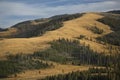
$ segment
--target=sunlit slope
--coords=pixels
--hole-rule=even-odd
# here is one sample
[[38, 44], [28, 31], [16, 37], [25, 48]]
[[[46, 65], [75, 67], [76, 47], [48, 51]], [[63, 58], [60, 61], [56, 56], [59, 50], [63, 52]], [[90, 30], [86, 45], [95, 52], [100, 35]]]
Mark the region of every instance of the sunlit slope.
[[10, 34], [16, 34], [17, 30], [18, 29], [12, 28], [10, 28], [6, 31], [0, 32], [0, 37], [4, 37], [8, 36], [8, 37], [12, 35]]
[[[58, 29], [53, 31], [49, 31], [44, 34], [43, 36], [31, 38], [20, 38], [4, 39], [0, 40], [0, 56], [4, 56], [9, 54], [24, 53], [33, 53], [34, 51], [38, 51], [43, 49], [47, 49], [45, 48], [50, 46], [49, 45], [48, 42], [53, 41], [51, 40], [62, 38], [77, 39], [77, 37], [81, 36], [79, 35], [83, 35], [86, 37], [82, 39], [78, 39], [81, 41], [81, 44], [84, 43], [87, 45], [89, 44], [91, 49], [95, 50], [93, 51], [101, 52], [105, 51], [108, 52], [107, 48], [105, 48], [108, 44], [105, 45], [105, 44], [98, 43], [95, 38], [101, 36], [106, 35], [104, 34], [108, 34], [112, 32], [110, 29], [110, 27], [104, 24], [97, 21], [97, 19], [99, 19], [103, 17], [103, 16], [100, 15], [96, 13], [87, 13], [82, 16], [83, 17], [78, 18], [68, 21], [64, 22], [64, 26]], [[90, 28], [94, 27], [95, 25], [98, 28], [103, 30], [103, 33], [101, 34], [96, 34], [91, 31]], [[93, 40], [88, 40], [91, 39]]]
[[[69, 65], [65, 65], [57, 64], [54, 68], [50, 68], [41, 70], [37, 70], [25, 71], [25, 73], [21, 73], [16, 75], [19, 77], [15, 77], [18, 79], [30, 79], [35, 80], [43, 78], [47, 76], [49, 76], [61, 74], [65, 74], [76, 71], [85, 71], [89, 69], [89, 67], [92, 67], [90, 66], [81, 66]], [[11, 79], [15, 79], [15, 78], [11, 78]], [[9, 78], [8, 80], [10, 80]]]

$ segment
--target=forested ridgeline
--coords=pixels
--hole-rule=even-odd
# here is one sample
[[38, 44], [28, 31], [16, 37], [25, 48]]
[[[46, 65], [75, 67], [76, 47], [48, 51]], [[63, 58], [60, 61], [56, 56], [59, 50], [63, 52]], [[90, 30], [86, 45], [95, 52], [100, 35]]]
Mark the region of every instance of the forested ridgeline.
[[114, 10], [112, 11], [108, 11], [108, 13], [120, 14], [120, 10]]
[[5, 31], [9, 30], [7, 29], [0, 28], [0, 32]]
[[[66, 21], [74, 19], [82, 16], [84, 14], [82, 13], [78, 13], [76, 14], [71, 14], [59, 15], [48, 18], [42, 19], [32, 20], [34, 21], [30, 20], [32, 21], [27, 21], [19, 23], [11, 27], [12, 28], [18, 29], [17, 30], [17, 32], [8, 36], [0, 36], [1, 37], [7, 37], [12, 38], [10, 37], [15, 38], [27, 38], [32, 37], [39, 36], [43, 35], [46, 31], [49, 31], [57, 29], [63, 26], [63, 22]], [[36, 24], [33, 24], [34, 23]]]
[[102, 37], [98, 37], [97, 39], [101, 41], [103, 41], [107, 43], [115, 45], [120, 46], [120, 34], [119, 36], [120, 32], [120, 15], [116, 15], [104, 13], [100, 14], [104, 16], [104, 17], [98, 20], [99, 21], [105, 24], [110, 26], [111, 30], [113, 30], [113, 32]]

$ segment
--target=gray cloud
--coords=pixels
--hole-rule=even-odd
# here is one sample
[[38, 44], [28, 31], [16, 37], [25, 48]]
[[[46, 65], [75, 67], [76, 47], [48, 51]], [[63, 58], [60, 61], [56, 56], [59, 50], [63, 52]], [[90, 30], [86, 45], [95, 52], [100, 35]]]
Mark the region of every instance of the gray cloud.
[[[92, 3], [86, 3], [74, 5], [65, 5], [53, 7], [45, 5], [39, 5], [38, 7], [38, 4], [29, 5], [29, 4], [14, 2], [1, 2], [0, 5], [0, 25], [4, 27], [7, 27], [12, 25], [16, 23], [17, 22], [24, 20], [22, 19], [26, 20], [25, 18], [21, 19], [15, 19], [14, 17], [12, 18], [8, 18], [11, 16], [20, 16], [18, 17], [22, 16], [20, 17], [28, 16], [30, 17], [35, 16], [39, 18], [40, 17], [49, 17], [53, 15], [59, 14], [72, 13], [85, 12], [100, 11], [98, 12], [102, 11], [106, 11], [111, 10], [120, 9], [119, 0], [105, 0], [107, 1]], [[63, 1], [65, 0], [61, 0]]]

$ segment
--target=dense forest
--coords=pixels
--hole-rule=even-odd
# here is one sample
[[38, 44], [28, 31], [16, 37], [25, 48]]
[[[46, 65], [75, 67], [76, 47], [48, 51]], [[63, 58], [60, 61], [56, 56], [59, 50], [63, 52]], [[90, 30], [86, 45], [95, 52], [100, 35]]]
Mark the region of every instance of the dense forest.
[[115, 62], [113, 63], [110, 62], [109, 66], [106, 66], [102, 68], [93, 67], [88, 69], [90, 70], [86, 71], [81, 71], [83, 72], [78, 71], [66, 74], [62, 75], [64, 74], [62, 74], [55, 76], [49, 76], [41, 80], [120, 80], [120, 55], [115, 55], [114, 58]]
[[[120, 77], [115, 75], [115, 76], [110, 75], [112, 76], [108, 75], [112, 73], [110, 73], [104, 72], [107, 70], [103, 69], [92, 69], [92, 71], [90, 70], [82, 72], [76, 71], [78, 72], [73, 72], [68, 74], [62, 75], [62, 74], [55, 76], [50, 76], [43, 79], [42, 80], [119, 80], [120, 78]], [[40, 80], [42, 79], [38, 79]]]
[[[104, 75], [100, 75], [103, 73], [98, 73], [100, 74], [99, 76], [97, 72], [96, 74], [89, 71], [79, 72], [78, 70], [77, 72], [73, 72], [68, 74], [62, 75], [61, 74], [56, 76], [52, 76], [46, 77], [47, 78], [41, 80], [45, 80], [112, 80], [107, 77], [109, 76]], [[40, 80], [42, 79], [38, 79]]]
[[120, 80], [120, 71], [119, 73], [120, 69], [120, 54], [118, 57], [116, 56], [117, 59], [115, 60], [118, 60], [118, 63], [111, 64], [115, 67], [108, 66], [110, 67], [98, 68], [94, 67], [90, 68], [89, 69], [88, 71], [84, 71], [80, 72], [80, 71], [73, 72], [66, 74], [62, 75], [64, 74], [60, 74], [56, 76], [49, 76], [41, 80]]

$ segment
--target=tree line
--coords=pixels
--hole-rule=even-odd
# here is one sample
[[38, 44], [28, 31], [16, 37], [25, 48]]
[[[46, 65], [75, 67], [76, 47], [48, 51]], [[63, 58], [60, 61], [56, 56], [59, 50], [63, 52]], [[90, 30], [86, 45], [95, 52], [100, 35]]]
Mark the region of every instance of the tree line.
[[[40, 19], [36, 20], [32, 20], [35, 22], [40, 24], [33, 25], [31, 21], [27, 21], [19, 23], [11, 27], [12, 28], [16, 28], [17, 30], [17, 32], [13, 34], [9, 35], [11, 36], [6, 36], [4, 37], [9, 37], [9, 38], [13, 37], [17, 38], [15, 37], [20, 38], [27, 38], [31, 37], [40, 36], [42, 35], [47, 31], [55, 30], [63, 26], [63, 22], [66, 21], [74, 19], [82, 16], [84, 14], [80, 13], [76, 13], [78, 14], [71, 14], [59, 15], [48, 18], [47, 18], [44, 20]], [[1, 35], [0, 37], [2, 37]]]
[[41, 58], [41, 59], [54, 61], [62, 63], [69, 63], [77, 65], [87, 64], [94, 65], [104, 66], [108, 66], [109, 62], [114, 63], [114, 57], [109, 55], [104, 55], [104, 51], [103, 53], [98, 53], [90, 49], [89, 45], [82, 44], [82, 46], [78, 40], [73, 40], [67, 39], [61, 38], [63, 39], [55, 40], [54, 41], [49, 43], [51, 46], [50, 48], [43, 51], [38, 52], [34, 52], [33, 56], [37, 58]]
[[19, 54], [15, 55], [9, 55], [7, 58], [7, 60], [0, 60], [0, 78], [10, 77], [8, 76], [12, 75], [16, 75], [17, 73], [24, 72], [26, 70], [40, 69], [49, 68], [53, 66], [54, 65], [51, 65], [47, 63], [45, 63], [41, 61], [36, 59], [37, 60], [34, 59], [30, 56], [28, 55]]
[[79, 71], [73, 72], [66, 74], [61, 74], [54, 76], [49, 76], [43, 79], [39, 79], [42, 80], [120, 80], [120, 54], [116, 54], [118, 55], [115, 55], [116, 62], [112, 64], [111, 64], [107, 67], [100, 68], [98, 67], [93, 67], [88, 69], [90, 70], [86, 71]]

